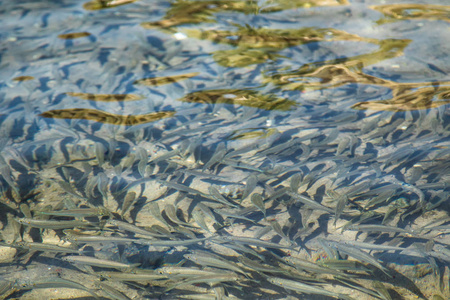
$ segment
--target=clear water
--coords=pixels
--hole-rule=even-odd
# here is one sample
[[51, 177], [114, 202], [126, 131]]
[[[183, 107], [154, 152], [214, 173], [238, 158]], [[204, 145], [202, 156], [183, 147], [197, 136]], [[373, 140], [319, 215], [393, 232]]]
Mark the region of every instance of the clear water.
[[[329, 299], [350, 297], [365, 299], [443, 299], [450, 297], [448, 284], [450, 253], [448, 204], [450, 171], [450, 74], [450, 7], [446, 1], [337, 1], [116, 1], [0, 1], [0, 39], [1, 229], [0, 268], [2, 297], [23, 299], [92, 297], [92, 293], [109, 299], [165, 299]], [[130, 241], [76, 241], [76, 234], [134, 239]], [[116, 279], [129, 272], [165, 275], [144, 281]], [[76, 263], [64, 257], [79, 255], [108, 260], [102, 263]], [[152, 238], [113, 223], [115, 219], [152, 232]], [[62, 227], [51, 221], [84, 221], [92, 224]], [[82, 208], [91, 215], [60, 215], [56, 212]], [[49, 244], [80, 251], [75, 254], [63, 249], [48, 250]], [[140, 265], [118, 268], [107, 266], [112, 262]], [[311, 264], [303, 267], [289, 259], [303, 259]], [[176, 267], [183, 269], [166, 273], [162, 267]], [[339, 275], [337, 263], [345, 264]], [[37, 219], [45, 225], [33, 225]]]

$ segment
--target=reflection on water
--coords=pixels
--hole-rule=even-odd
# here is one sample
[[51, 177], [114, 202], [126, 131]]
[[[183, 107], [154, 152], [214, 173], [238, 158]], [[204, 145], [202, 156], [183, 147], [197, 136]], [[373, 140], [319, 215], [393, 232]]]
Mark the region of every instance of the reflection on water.
[[78, 32], [76, 33], [60, 34], [59, 33], [58, 38], [65, 39], [75, 39], [89, 36], [92, 35], [88, 32]]
[[111, 8], [135, 2], [137, 0], [93, 0], [83, 4], [83, 8], [87, 10], [99, 10], [109, 8]]
[[151, 78], [147, 78], [141, 79], [135, 81], [134, 84], [138, 84], [150, 86], [156, 86], [173, 83], [193, 77], [194, 77], [200, 74], [201, 73], [196, 72], [192, 72], [192, 73], [177, 75], [169, 76], [163, 76]]
[[1, 147], [0, 160], [0, 297], [8, 299], [68, 299], [97, 296], [107, 299], [372, 299], [448, 299], [450, 266], [449, 214], [450, 124], [450, 81], [448, 5], [438, 0], [429, 5], [403, 2], [382, 4], [378, 1], [316, 0], [280, 1], [202, 1], [98, 0], [86, 2], [69, 0], [48, 2], [27, 1], [2, 3], [0, 62]]
[[101, 94], [81, 93], [69, 92], [65, 94], [69, 95], [67, 96], [77, 97], [81, 99], [89, 100], [94, 101], [101, 101], [105, 102], [118, 101], [133, 101], [142, 99], [142, 97], [138, 95], [130, 94]]
[[19, 76], [12, 79], [14, 81], [26, 81], [35, 79], [34, 77], [30, 76]]
[[391, 22], [395, 22], [399, 20], [418, 19], [440, 20], [450, 22], [450, 7], [443, 5], [421, 4], [391, 4], [387, 5], [370, 6], [371, 8], [379, 11], [387, 17], [381, 19], [377, 21], [378, 24], [382, 24]]
[[285, 99], [279, 98], [272, 94], [263, 95], [251, 90], [243, 90], [221, 89], [219, 90], [207, 90], [186, 94], [188, 95], [178, 100], [186, 102], [192, 102], [212, 104], [237, 104], [237, 105], [253, 107], [266, 110], [289, 110], [296, 102]]
[[141, 115], [126, 115], [126, 116], [114, 114], [92, 109], [72, 108], [74, 109], [68, 109], [52, 110], [39, 114], [43, 117], [48, 118], [71, 119], [80, 119], [89, 120], [102, 123], [109, 124], [131, 126], [155, 121], [172, 116], [176, 113], [172, 111], [157, 112]]

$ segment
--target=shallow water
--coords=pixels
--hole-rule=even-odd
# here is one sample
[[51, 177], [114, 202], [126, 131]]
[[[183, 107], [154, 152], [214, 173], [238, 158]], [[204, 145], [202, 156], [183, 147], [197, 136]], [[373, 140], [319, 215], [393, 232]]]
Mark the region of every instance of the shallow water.
[[[343, 0], [289, 1], [114, 1], [0, 1], [0, 127], [1, 137], [0, 182], [1, 192], [0, 296], [9, 299], [88, 299], [94, 294], [105, 299], [343, 299], [449, 299], [450, 223], [448, 199], [450, 191], [450, 59], [450, 8], [445, 1], [394, 1], [351, 1]], [[141, 274], [153, 275], [140, 281], [132, 276]]]

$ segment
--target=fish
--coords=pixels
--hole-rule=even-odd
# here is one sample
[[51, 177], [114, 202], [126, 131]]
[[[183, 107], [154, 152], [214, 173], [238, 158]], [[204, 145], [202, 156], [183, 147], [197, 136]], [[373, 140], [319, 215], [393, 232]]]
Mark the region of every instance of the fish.
[[300, 194], [288, 191], [286, 191], [286, 195], [287, 194], [296, 200], [313, 209], [316, 209], [328, 212], [329, 213], [334, 213], [334, 211], [332, 209], [322, 205], [319, 203], [307, 197]]
[[206, 237], [204, 238], [194, 238], [183, 240], [157, 240], [141, 239], [140, 240], [135, 242], [144, 245], [152, 246], [157, 247], [174, 247], [191, 245], [203, 242], [210, 239], [210, 237]]
[[99, 224], [94, 223], [84, 220], [43, 220], [39, 219], [19, 218], [14, 219], [19, 223], [23, 225], [37, 228], [50, 229], [63, 229], [79, 227], [91, 227], [89, 226], [95, 227]]
[[243, 277], [238, 275], [238, 274], [233, 273], [221, 274], [223, 273], [219, 273], [214, 275], [200, 276], [190, 279], [192, 278], [179, 282], [175, 283], [166, 288], [165, 291], [166, 292], [183, 285], [188, 285], [205, 283], [210, 284], [216, 284], [221, 282], [225, 282], [242, 280]]
[[336, 192], [333, 190], [329, 189], [326, 193], [333, 199], [333, 201], [337, 202], [335, 210], [335, 215], [334, 226], [336, 226], [337, 221], [342, 213], [349, 200], [347, 196], [345, 195], [341, 195]]
[[44, 252], [65, 253], [71, 253], [76, 254], [80, 253], [80, 251], [76, 249], [50, 244], [34, 242], [30, 242], [22, 241], [21, 242], [17, 242], [12, 244], [2, 244], [2, 246], [14, 247], [16, 248], [25, 249], [29, 251], [40, 251]]
[[330, 244], [334, 246], [339, 250], [337, 251], [342, 252], [359, 260], [363, 262], [368, 263], [376, 267], [382, 271], [384, 273], [391, 278], [393, 276], [389, 274], [389, 270], [385, 267], [380, 264], [376, 258], [369, 254], [353, 247], [345, 245], [341, 243], [338, 243], [334, 242]]
[[337, 270], [350, 271], [359, 271], [370, 272], [371, 270], [363, 265], [363, 264], [357, 261], [350, 260], [346, 260], [331, 258], [326, 258], [328, 259], [323, 259], [318, 261], [318, 265], [319, 264], [328, 268]]
[[0, 282], [0, 297], [2, 297], [2, 299], [6, 299], [9, 295], [16, 291], [15, 285], [16, 287], [16, 281], [11, 281], [2, 279]]
[[189, 187], [185, 185], [170, 181], [169, 181], [157, 179], [155, 181], [161, 184], [162, 185], [184, 192], [196, 195], [202, 196], [207, 198], [207, 195], [204, 193], [200, 191]]
[[111, 216], [111, 212], [105, 207], [101, 206], [100, 207], [82, 208], [76, 208], [63, 210], [51, 211], [39, 211], [35, 213], [38, 215], [45, 215], [56, 216], [73, 217], [77, 218], [86, 217], [92, 217]]
[[297, 193], [301, 182], [302, 182], [303, 176], [304, 175], [300, 172], [298, 172], [293, 175], [292, 175], [290, 179], [290, 183], [289, 186], [292, 191], [292, 192]]
[[257, 272], [278, 273], [288, 274], [289, 272], [277, 266], [273, 266], [265, 265], [259, 262], [257, 262], [244, 256], [238, 256], [238, 261], [243, 265], [251, 270], [257, 271]]
[[251, 219], [244, 216], [248, 211], [236, 210], [237, 209], [232, 210], [224, 209], [214, 209], [214, 212], [218, 214], [224, 218], [228, 218], [244, 220], [253, 223], [255, 223], [255, 221]]
[[389, 176], [384, 177], [384, 180], [388, 181], [401, 187], [402, 189], [413, 192], [414, 193], [419, 197], [419, 204], [422, 209], [425, 205], [425, 196], [423, 192], [418, 188], [412, 185], [405, 182], [403, 182], [397, 179], [392, 175], [387, 175]]
[[201, 211], [202, 211], [205, 216], [207, 216], [216, 223], [220, 224], [218, 220], [216, 218], [214, 214], [210, 208], [210, 207], [202, 203], [199, 203], [195, 206]]
[[203, 212], [197, 209], [194, 209], [191, 214], [192, 217], [197, 224], [199, 226], [204, 230], [209, 233], [211, 233], [211, 232], [205, 221], [204, 217]]
[[273, 284], [284, 288], [290, 290], [295, 291], [299, 293], [314, 294], [326, 296], [335, 297], [341, 299], [352, 299], [347, 295], [341, 294], [334, 292], [329, 291], [321, 287], [317, 287], [313, 285], [309, 284], [302, 283], [298, 281], [275, 277], [267, 277], [267, 281]]
[[297, 269], [303, 270], [311, 273], [324, 274], [341, 275], [345, 275], [345, 274], [341, 272], [334, 269], [322, 266], [312, 262], [291, 256], [284, 256], [283, 260], [292, 265]]
[[133, 270], [133, 273], [127, 272], [119, 272], [105, 271], [97, 273], [100, 277], [112, 280], [113, 281], [129, 281], [133, 282], [148, 281], [161, 279], [165, 279], [169, 278], [165, 274], [158, 272], [142, 272], [136, 269], [137, 270]]
[[364, 249], [382, 251], [400, 251], [409, 250], [408, 248], [398, 247], [386, 245], [379, 245], [371, 243], [355, 241], [345, 241], [344, 243], [351, 246]]
[[96, 299], [100, 299], [92, 290], [77, 282], [62, 278], [56, 277], [51, 278], [41, 278], [29, 283], [20, 284], [16, 284], [16, 287], [21, 290], [35, 289], [46, 288], [52, 289], [57, 288], [65, 288], [81, 290], [86, 291]]
[[77, 193], [69, 182], [67, 182], [60, 180], [55, 181], [67, 192], [72, 195], [78, 198], [85, 200], [85, 198]]
[[70, 230], [64, 230], [65, 235], [64, 239], [73, 243], [79, 244], [88, 243], [108, 243], [123, 244], [136, 243], [140, 241], [139, 239], [134, 239], [121, 237], [109, 236], [96, 235], [82, 234], [76, 231]]
[[135, 201], [136, 199], [136, 193], [133, 191], [129, 192], [128, 192], [124, 198], [122, 205], [121, 212], [121, 217], [123, 217], [128, 211]]
[[132, 299], [128, 297], [111, 286], [102, 282], [99, 282], [97, 283], [101, 290], [105, 292], [109, 297], [112, 297], [109, 299], [118, 300], [128, 300]]
[[32, 215], [29, 207], [26, 203], [21, 203], [19, 206], [20, 211], [24, 214], [25, 218], [32, 219]]
[[185, 254], [184, 257], [185, 258], [199, 265], [215, 267], [232, 271], [243, 274], [246, 277], [246, 273], [239, 267], [235, 264], [229, 261], [219, 257], [215, 255], [214, 256], [210, 255], [205, 255], [203, 252], [201, 255], [194, 252], [189, 253], [191, 254]]
[[113, 219], [109, 219], [106, 224], [110, 225], [115, 226], [123, 230], [148, 237], [167, 237], [166, 235], [158, 234], [155, 233], [147, 230], [143, 228], [137, 226], [123, 221]]
[[262, 198], [261, 194], [255, 193], [253, 195], [252, 193], [251, 200], [252, 204], [256, 207], [263, 213], [264, 217], [265, 220], [266, 218], [266, 212], [265, 203], [263, 199]]
[[392, 226], [384, 225], [368, 224], [364, 224], [362, 225], [351, 225], [347, 227], [346, 226], [346, 230], [370, 232], [382, 232], [407, 233], [412, 234], [412, 232], [408, 230], [401, 228]]
[[223, 159], [227, 151], [224, 143], [219, 143], [219, 145], [217, 146], [215, 151], [209, 160], [203, 167], [203, 171], [204, 171], [216, 164], [220, 164], [220, 163]]
[[63, 260], [68, 262], [73, 263], [92, 266], [107, 268], [114, 268], [122, 270], [129, 270], [136, 267], [140, 265], [140, 263], [130, 264], [123, 263], [115, 261], [103, 259], [101, 259], [89, 256], [83, 256], [79, 255], [81, 256], [67, 256], [60, 258]]
[[109, 179], [105, 173], [103, 172], [99, 172], [96, 177], [97, 177], [97, 188], [100, 193], [102, 196], [105, 203], [107, 203], [108, 197], [108, 187]]
[[181, 275], [185, 275], [189, 276], [191, 275], [204, 276], [217, 274], [221, 272], [226, 272], [228, 271], [224, 271], [215, 269], [207, 269], [209, 270], [194, 268], [196, 267], [191, 267], [169, 266], [164, 266], [154, 270], [157, 272], [164, 275], [168, 276]]
[[274, 219], [268, 221], [273, 230], [286, 242], [292, 245], [295, 244], [291, 240], [283, 231], [279, 223]]
[[166, 205], [164, 210], [169, 220], [176, 224], [191, 227], [195, 227], [195, 226], [186, 222], [180, 220], [177, 215], [177, 209], [174, 205], [170, 204]]
[[153, 201], [148, 204], [149, 206], [149, 210], [151, 214], [155, 219], [159, 221], [163, 224], [168, 228], [170, 228], [172, 227], [164, 218], [161, 213], [161, 211], [157, 202]]
[[122, 115], [114, 114], [95, 109], [73, 108], [66, 109], [52, 110], [41, 113], [40, 116], [46, 118], [71, 119], [77, 119], [88, 120], [96, 122], [115, 125], [130, 126], [152, 122], [160, 120], [165, 118], [172, 117], [175, 113], [175, 111], [169, 111], [155, 112], [147, 114], [135, 115]]
[[388, 290], [387, 289], [381, 282], [377, 281], [372, 281], [372, 286], [378, 294], [382, 299], [387, 300], [392, 300], [392, 299]]
[[335, 276], [334, 279], [335, 279], [339, 282], [351, 288], [352, 289], [358, 290], [364, 293], [372, 296], [378, 298], [380, 295], [374, 291], [363, 287], [356, 283], [350, 281], [340, 276]]
[[210, 186], [208, 187], [209, 195], [207, 198], [211, 199], [230, 207], [237, 208], [239, 207], [239, 205], [229, 202], [214, 186]]
[[103, 143], [97, 142], [96, 142], [94, 147], [95, 151], [95, 155], [97, 159], [99, 168], [100, 166], [101, 168], [105, 160], [105, 154], [107, 150]]
[[246, 245], [251, 245], [264, 248], [283, 249], [294, 249], [296, 246], [293, 245], [285, 246], [275, 243], [274, 243], [259, 239], [247, 237], [229, 236], [222, 236], [220, 237], [214, 237], [213, 236], [212, 241], [218, 240], [217, 241], [232, 243], [238, 243]]
[[257, 184], [258, 180], [256, 176], [253, 174], [252, 173], [246, 180], [245, 188], [242, 195], [241, 201], [245, 200], [255, 188]]

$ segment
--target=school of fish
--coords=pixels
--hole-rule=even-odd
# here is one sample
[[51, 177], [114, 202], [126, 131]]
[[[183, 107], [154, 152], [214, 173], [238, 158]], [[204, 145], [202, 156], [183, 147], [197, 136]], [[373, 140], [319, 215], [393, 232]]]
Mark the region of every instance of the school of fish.
[[[74, 18], [67, 26], [63, 17], [44, 12], [53, 7], [8, 3], [4, 8], [11, 16], [25, 18], [20, 30], [37, 27], [36, 37], [8, 37], [0, 53], [0, 66], [7, 70], [0, 78], [0, 126], [0, 299], [67, 299], [75, 297], [102, 299], [448, 299], [450, 295], [450, 109], [450, 65], [425, 62], [407, 53], [414, 39], [401, 35], [385, 37], [314, 24], [315, 14], [337, 14], [343, 20], [362, 11], [362, 6], [346, 0], [286, 1], [196, 1], [94, 0], [83, 3], [69, 1], [60, 7], [60, 14]], [[450, 6], [417, 4], [364, 5], [364, 13], [374, 18], [374, 26], [391, 26], [413, 22], [434, 22], [449, 27]], [[419, 71], [402, 74], [399, 67], [383, 69], [387, 61], [406, 58], [414, 62]], [[346, 45], [364, 44], [362, 51], [339, 52], [337, 45]], [[298, 11], [313, 24], [299, 25]], [[37, 16], [34, 25], [26, 24], [27, 13]], [[26, 52], [22, 43], [46, 52]], [[420, 72], [434, 79], [425, 81]], [[276, 29], [287, 22], [286, 28]]]

